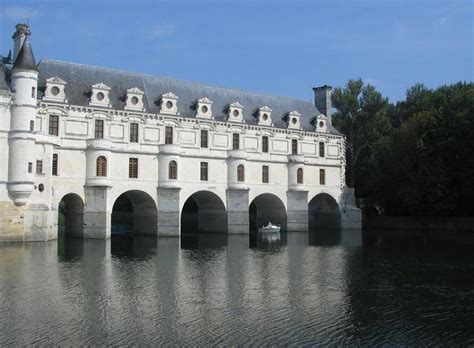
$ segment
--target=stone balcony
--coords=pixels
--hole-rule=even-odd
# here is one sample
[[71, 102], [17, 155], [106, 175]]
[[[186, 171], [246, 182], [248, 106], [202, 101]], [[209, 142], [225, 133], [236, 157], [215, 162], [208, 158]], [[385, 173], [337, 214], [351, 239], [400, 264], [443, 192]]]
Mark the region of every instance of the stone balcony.
[[247, 158], [247, 154], [245, 150], [244, 150], [238, 149], [240, 150], [228, 150], [227, 153], [228, 159], [237, 160], [246, 160]]
[[86, 141], [87, 147], [88, 149], [101, 150], [110, 150], [112, 147], [112, 141], [108, 139], [89, 139]]
[[178, 144], [163, 144], [159, 145], [159, 154], [168, 155], [180, 155], [181, 151], [181, 146]]

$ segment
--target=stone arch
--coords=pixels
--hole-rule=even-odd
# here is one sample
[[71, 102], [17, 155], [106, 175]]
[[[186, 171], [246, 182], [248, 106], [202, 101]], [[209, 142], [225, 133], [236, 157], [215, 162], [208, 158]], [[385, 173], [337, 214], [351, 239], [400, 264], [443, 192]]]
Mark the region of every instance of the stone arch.
[[218, 195], [210, 191], [198, 191], [189, 196], [185, 202], [181, 211], [181, 234], [186, 234], [199, 232], [202, 233], [227, 233], [227, 212], [223, 201]]
[[73, 193], [69, 193], [62, 197], [62, 198], [58, 205], [58, 235], [62, 235], [68, 237], [83, 238], [84, 205], [84, 200], [77, 194]]
[[139, 190], [130, 190], [121, 194], [114, 202], [112, 210], [111, 225], [111, 230], [112, 234], [135, 235], [157, 235], [157, 208], [154, 199], [146, 192]]
[[338, 203], [334, 197], [327, 193], [320, 193], [315, 196], [309, 201], [308, 208], [309, 230], [326, 229], [340, 229], [341, 225], [341, 215]]
[[249, 206], [249, 229], [255, 232], [258, 228], [271, 222], [273, 224], [281, 226], [281, 231], [287, 231], [287, 214], [285, 206], [282, 200], [276, 195], [269, 193], [263, 193], [253, 199]]

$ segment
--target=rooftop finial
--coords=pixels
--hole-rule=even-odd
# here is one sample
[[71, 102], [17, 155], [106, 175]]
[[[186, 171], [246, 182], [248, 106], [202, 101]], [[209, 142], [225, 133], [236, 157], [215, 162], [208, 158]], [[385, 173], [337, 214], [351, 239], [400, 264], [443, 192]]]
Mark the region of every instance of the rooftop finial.
[[13, 57], [13, 61], [14, 63], [17, 57], [17, 56], [21, 49], [23, 45], [23, 43], [31, 33], [30, 28], [28, 22], [29, 22], [29, 18], [28, 17], [26, 25], [25, 23], [18, 23], [15, 27], [15, 31], [12, 37], [12, 38], [14, 42]]
[[25, 23], [18, 23], [15, 27], [16, 30], [12, 37], [14, 40], [19, 37], [23, 36], [27, 36], [31, 35], [31, 33], [29, 25], [29, 19], [28, 17], [26, 25]]

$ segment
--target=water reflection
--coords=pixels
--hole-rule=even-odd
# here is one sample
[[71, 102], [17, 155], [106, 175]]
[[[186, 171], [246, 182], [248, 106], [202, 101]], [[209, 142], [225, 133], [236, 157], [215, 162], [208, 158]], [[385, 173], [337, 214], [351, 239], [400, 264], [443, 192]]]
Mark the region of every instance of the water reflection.
[[111, 239], [111, 252], [114, 257], [123, 258], [145, 258], [150, 257], [156, 254], [157, 244], [158, 238], [153, 236], [144, 236], [122, 235], [113, 235]]
[[362, 245], [363, 241], [362, 234], [362, 230], [352, 229], [347, 230], [345, 229], [328, 229], [320, 228], [308, 232], [308, 245], [312, 246], [331, 247], [335, 246], [354, 247], [358, 247]]
[[265, 251], [278, 251], [287, 244], [287, 232], [269, 233], [261, 233], [254, 231], [249, 234], [249, 248]]
[[81, 259], [83, 255], [84, 239], [80, 238], [68, 238], [63, 234], [59, 236], [58, 242], [58, 256], [60, 261], [76, 261]]
[[174, 346], [294, 345], [298, 346], [331, 345], [341, 346], [412, 345], [472, 346], [474, 342], [470, 316], [474, 310], [473, 281], [474, 264], [472, 248], [449, 247], [426, 244], [390, 246], [383, 241], [362, 245], [360, 231], [340, 230], [340, 245], [324, 246], [335, 241], [329, 234], [329, 242], [319, 239], [316, 246], [308, 233], [281, 233], [279, 238], [256, 238], [248, 247], [252, 236], [193, 235], [191, 239], [135, 237], [131, 239], [93, 240], [68, 239], [63, 242], [33, 243], [22, 245], [0, 245], [0, 346], [56, 345], [61, 346], [107, 345]]
[[226, 247], [228, 243], [228, 235], [224, 234], [208, 233], [195, 233], [191, 234], [181, 234], [181, 249], [198, 249], [202, 250], [207, 249], [214, 250], [218, 250], [222, 249]]
[[341, 244], [341, 229], [330, 229], [320, 228], [318, 229], [313, 229], [308, 232], [308, 244], [315, 246], [336, 246]]

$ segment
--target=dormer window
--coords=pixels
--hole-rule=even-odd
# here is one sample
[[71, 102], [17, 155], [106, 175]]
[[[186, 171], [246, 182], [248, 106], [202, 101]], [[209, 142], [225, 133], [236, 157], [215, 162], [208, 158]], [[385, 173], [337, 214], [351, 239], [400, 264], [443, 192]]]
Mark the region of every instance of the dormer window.
[[261, 106], [263, 107], [259, 108], [257, 115], [258, 119], [258, 123], [259, 125], [272, 126], [272, 121], [271, 117], [272, 109], [271, 109], [267, 106]]
[[233, 122], [243, 122], [243, 110], [244, 106], [238, 102], [237, 101], [229, 105], [228, 112], [228, 121]]
[[160, 101], [160, 108], [159, 113], [163, 114], [174, 115], [179, 115], [177, 106], [178, 96], [177, 96], [171, 92], [169, 92], [162, 95]]
[[294, 110], [290, 112], [289, 112], [287, 116], [287, 127], [290, 129], [301, 129], [300, 119], [301, 115], [298, 111]]
[[323, 114], [321, 114], [317, 116], [315, 124], [315, 131], [320, 132], [327, 132], [327, 117]]
[[127, 90], [126, 101], [124, 108], [124, 109], [128, 110], [145, 111], [143, 101], [144, 92], [140, 89], [137, 87], [132, 88]]
[[110, 108], [111, 106], [109, 96], [109, 92], [111, 88], [105, 84], [101, 82], [92, 86], [92, 91], [90, 99], [89, 105], [93, 106], [97, 106]]
[[199, 99], [196, 104], [196, 117], [198, 118], [202, 118], [211, 119], [212, 117], [212, 106], [213, 102], [209, 99], [206, 97]]
[[41, 98], [45, 101], [63, 102], [67, 102], [65, 94], [65, 88], [66, 82], [58, 77], [54, 77], [46, 79], [46, 86], [43, 98]]

